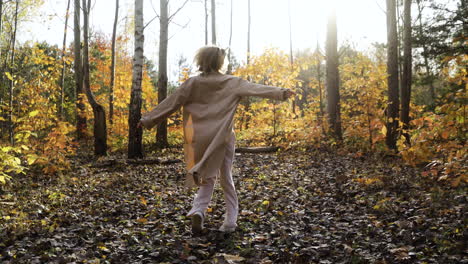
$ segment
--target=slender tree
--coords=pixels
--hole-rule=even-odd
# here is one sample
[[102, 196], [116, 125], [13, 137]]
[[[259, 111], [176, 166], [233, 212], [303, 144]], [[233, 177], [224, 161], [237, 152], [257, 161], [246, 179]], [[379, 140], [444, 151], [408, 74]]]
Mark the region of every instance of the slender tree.
[[75, 86], [76, 102], [76, 119], [77, 139], [79, 140], [84, 138], [86, 134], [87, 124], [87, 120], [85, 112], [84, 98], [83, 89], [83, 70], [81, 48], [81, 40], [80, 17], [81, 7], [80, 0], [74, 0], [74, 60], [75, 80], [76, 88]]
[[[167, 96], [167, 85], [168, 81], [167, 72], [167, 60], [168, 38], [168, 27], [169, 23], [168, 8], [168, 0], [160, 0], [160, 26], [159, 49], [159, 61], [158, 84], [158, 103], [161, 103]], [[157, 131], [157, 136], [156, 140], [159, 147], [168, 147], [167, 134], [167, 119], [158, 124]]]
[[402, 122], [403, 126], [403, 134], [405, 137], [408, 144], [410, 142], [409, 133], [406, 132], [409, 128], [410, 116], [409, 118], [410, 108], [411, 91], [412, 75], [412, 42], [411, 7], [411, 0], [404, 0], [404, 39], [403, 48], [404, 52], [403, 57], [403, 71], [402, 75], [401, 98], [401, 107], [400, 118]]
[[11, 74], [9, 82], [9, 114], [8, 118], [9, 128], [9, 134], [10, 142], [13, 146], [14, 144], [14, 126], [12, 118], [13, 112], [13, 101], [14, 83], [14, 79], [12, 78], [13, 74], [13, 69], [15, 61], [15, 48], [16, 38], [17, 28], [18, 16], [19, 0], [17, 0], [16, 3], [15, 7], [14, 20], [14, 28], [12, 34], [12, 41], [11, 39], [12, 44], [12, 48], [10, 61], [10, 65], [9, 69]]
[[291, 0], [288, 0], [288, 13], [289, 31], [289, 41], [290, 47], [289, 45], [290, 51], [290, 58], [291, 68], [294, 63], [293, 52], [292, 35], [292, 30], [291, 13]]
[[338, 62], [337, 43], [336, 11], [332, 10], [330, 16], [329, 14], [327, 29], [326, 52], [326, 76], [327, 98], [327, 107], [329, 123], [331, 129], [334, 137], [339, 140], [341, 140], [342, 136], [340, 112], [340, 105], [339, 82]]
[[230, 3], [230, 27], [229, 42], [228, 57], [228, 61], [227, 74], [231, 74], [232, 72], [231, 52], [232, 39], [233, 23], [233, 0], [231, 0]]
[[[3, 0], [0, 0], [0, 40], [1, 38], [2, 30], [2, 26], [3, 10]], [[1, 48], [0, 51], [0, 57], [1, 59], [2, 52]]]
[[215, 45], [216, 45], [216, 7], [215, 0], [211, 0], [211, 5], [212, 25], [212, 44]]
[[205, 45], [208, 45], [208, 12], [207, 1], [209, 0], [204, 0], [205, 19]]
[[[291, 0], [289, 0], [288, 3], [288, 13], [289, 31], [289, 41], [290, 47], [289, 45], [290, 51], [290, 57], [291, 71], [293, 71], [294, 60], [293, 53], [292, 31], [291, 12]], [[295, 95], [292, 101], [292, 111], [295, 115], [296, 101], [296, 97]]]
[[115, 80], [115, 76], [116, 50], [116, 39], [117, 27], [119, 8], [119, 0], [116, 0], [116, 4], [114, 20], [113, 27], [112, 37], [111, 52], [111, 58], [110, 79], [109, 106], [109, 121], [111, 125], [113, 124], [114, 104], [114, 92]]
[[[431, 68], [429, 64], [428, 53], [428, 48], [425, 41], [420, 41], [423, 50], [422, 53], [426, 73], [426, 77], [428, 81], [429, 87], [430, 102], [430, 106], [433, 107], [435, 103], [436, 94], [435, 93], [435, 89], [432, 76], [432, 72]], [[421, 39], [424, 35], [422, 19], [423, 6], [421, 4], [421, 0], [416, 0], [417, 3], [419, 15], [418, 20], [419, 23], [418, 32]]]
[[316, 78], [318, 82], [319, 98], [319, 122], [322, 127], [323, 132], [326, 130], [323, 126], [323, 120], [325, 113], [324, 114], [323, 103], [323, 99], [322, 82], [322, 78], [321, 80], [322, 74], [321, 64], [322, 62], [323, 56], [320, 50], [320, 46], [317, 40], [317, 45], [315, 53], [316, 61]]
[[143, 158], [142, 135], [142, 128], [137, 128], [137, 124], [141, 118], [142, 94], [142, 81], [144, 53], [144, 37], [143, 14], [143, 0], [135, 0], [135, 21], [134, 34], [135, 38], [133, 66], [133, 71], [132, 84], [129, 114], [129, 133], [128, 154], [128, 158]]
[[94, 153], [98, 156], [102, 156], [107, 154], [107, 134], [106, 117], [104, 107], [96, 101], [95, 97], [91, 90], [90, 83], [89, 53], [89, 17], [91, 4], [91, 0], [82, 0], [83, 18], [83, 79], [85, 91], [88, 101], [93, 109], [94, 121]]
[[248, 0], [248, 20], [247, 41], [247, 64], [251, 63], [250, 62], [250, 42], [251, 18], [251, 2], [252, 1]]
[[387, 52], [388, 96], [388, 104], [386, 114], [387, 114], [386, 135], [386, 143], [389, 148], [396, 150], [397, 148], [396, 144], [398, 133], [399, 100], [399, 92], [398, 63], [398, 42], [396, 26], [396, 5], [395, 0], [386, 0], [387, 16], [387, 41], [388, 43]]
[[62, 49], [62, 66], [61, 73], [60, 86], [61, 90], [60, 95], [60, 101], [59, 114], [60, 118], [63, 118], [64, 97], [64, 92], [65, 72], [66, 65], [65, 60], [66, 41], [67, 37], [68, 25], [69, 12], [70, 4], [71, 0], [68, 0], [67, 3], [66, 13], [65, 20], [64, 33]]

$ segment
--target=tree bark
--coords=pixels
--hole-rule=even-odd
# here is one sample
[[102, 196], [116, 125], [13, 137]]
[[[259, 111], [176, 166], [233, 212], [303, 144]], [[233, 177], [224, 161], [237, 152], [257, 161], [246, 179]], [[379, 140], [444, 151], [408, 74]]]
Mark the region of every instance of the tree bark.
[[403, 134], [405, 137], [408, 144], [410, 143], [410, 139], [408, 131], [410, 119], [409, 115], [410, 111], [411, 88], [412, 78], [412, 41], [411, 37], [412, 33], [411, 16], [411, 0], [404, 0], [404, 28], [403, 67], [401, 93], [401, 107], [400, 118], [402, 122], [403, 126]]
[[142, 136], [143, 130], [141, 127], [137, 128], [138, 123], [141, 118], [142, 92], [142, 80], [144, 57], [144, 37], [143, 14], [143, 0], [135, 0], [135, 29], [134, 27], [135, 43], [134, 58], [131, 97], [130, 101], [129, 126], [128, 158], [143, 158]]
[[97, 102], [91, 90], [90, 83], [89, 55], [89, 14], [90, 10], [91, 0], [82, 0], [83, 10], [83, 76], [84, 86], [86, 95], [89, 102], [93, 110], [94, 118], [94, 152], [96, 156], [103, 156], [107, 154], [107, 136], [106, 117], [104, 107]]
[[[168, 80], [167, 73], [167, 60], [168, 38], [168, 0], [160, 0], [160, 27], [159, 50], [159, 61], [158, 84], [158, 103], [161, 103], [167, 96], [167, 84]], [[163, 148], [168, 146], [167, 135], [167, 120], [165, 120], [158, 124], [156, 142], [158, 146]]]
[[[3, 0], [0, 0], [0, 37], [3, 31], [2, 30], [2, 19], [3, 15], [2, 17], [3, 11]], [[2, 55], [2, 51], [0, 47], [0, 59]], [[1, 77], [0, 79], [1, 81]]]
[[230, 30], [229, 41], [228, 58], [228, 65], [226, 74], [232, 74], [232, 70], [231, 53], [232, 38], [233, 24], [233, 0], [231, 0], [230, 3]]
[[248, 0], [248, 22], [247, 39], [247, 66], [250, 62], [250, 42], [251, 18], [251, 4], [250, 0]]
[[398, 58], [398, 43], [396, 25], [396, 5], [395, 0], [386, 0], [387, 8], [387, 39], [388, 43], [387, 52], [388, 96], [388, 104], [386, 114], [387, 114], [386, 135], [386, 143], [389, 148], [395, 150], [397, 149], [396, 143], [398, 134], [397, 132], [398, 128], [399, 102]]
[[212, 22], [212, 45], [216, 45], [216, 7], [215, 0], [211, 0], [211, 8]]
[[109, 122], [112, 126], [113, 122], [114, 106], [114, 96], [115, 76], [115, 72], [116, 54], [115, 56], [116, 50], [116, 35], [118, 18], [119, 6], [119, 0], [116, 0], [115, 17], [114, 15], [113, 31], [112, 35], [111, 54], [110, 82], [109, 101]]
[[332, 11], [329, 17], [328, 22], [327, 36], [326, 51], [326, 66], [327, 100], [328, 104], [327, 105], [329, 124], [333, 135], [335, 139], [340, 140], [342, 139], [341, 121], [340, 114], [340, 105], [339, 82], [338, 62], [337, 43], [336, 11]]
[[10, 65], [9, 69], [11, 77], [9, 81], [9, 113], [8, 117], [9, 129], [9, 137], [11, 145], [14, 145], [14, 126], [12, 118], [13, 112], [13, 98], [14, 86], [13, 69], [15, 61], [15, 50], [16, 36], [17, 30], [18, 14], [19, 0], [17, 0], [16, 3], [15, 7], [14, 20], [14, 27], [12, 35], [12, 49], [10, 61]]
[[[0, 105], [4, 105], [3, 104], [4, 91], [1, 85], [2, 85], [3, 81], [3, 75], [5, 74], [0, 74]], [[3, 0], [0, 0], [0, 37], [1, 39], [2, 31], [2, 22], [3, 4]], [[3, 138], [3, 133], [5, 133], [5, 124], [4, 122], [0, 122], [0, 138]], [[7, 119], [6, 118], [5, 113], [3, 109], [1, 110], [0, 111], [0, 117]], [[2, 50], [0, 47], [0, 58], [2, 58]], [[3, 69], [0, 69], [0, 72], [3, 72]]]
[[75, 89], [76, 97], [76, 119], [77, 139], [80, 140], [85, 138], [87, 126], [87, 120], [85, 112], [84, 98], [83, 89], [83, 70], [81, 48], [81, 40], [80, 17], [81, 7], [80, 0], [74, 0], [74, 58], [75, 80], [76, 85]]
[[62, 67], [61, 71], [60, 88], [61, 88], [60, 97], [59, 116], [62, 120], [63, 118], [64, 96], [64, 91], [65, 71], [66, 64], [65, 61], [65, 57], [66, 43], [68, 27], [69, 9], [71, 0], [68, 0], [67, 2], [66, 15], [65, 20], [64, 33], [62, 49]]
[[205, 19], [205, 45], [208, 45], [208, 16], [207, 1], [209, 0], [204, 0]]

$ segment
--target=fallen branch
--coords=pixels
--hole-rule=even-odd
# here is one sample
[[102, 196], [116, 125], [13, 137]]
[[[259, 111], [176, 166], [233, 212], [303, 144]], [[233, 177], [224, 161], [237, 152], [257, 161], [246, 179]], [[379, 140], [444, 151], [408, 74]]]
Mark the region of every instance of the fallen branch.
[[101, 163], [96, 163], [92, 165], [91, 164], [91, 168], [102, 168], [114, 166], [119, 164], [146, 165], [156, 164], [165, 165], [179, 163], [183, 161], [179, 159], [159, 160], [161, 159], [136, 159], [118, 160], [114, 159], [112, 160], [108, 160], [104, 161]]
[[279, 147], [275, 146], [270, 146], [268, 147], [244, 147], [236, 148], [235, 152], [238, 153], [269, 153], [278, 151]]
[[135, 159], [129, 159], [125, 162], [128, 164], [142, 165], [157, 164], [165, 165], [169, 164], [173, 164], [182, 162], [182, 160], [178, 159], [163, 160], [157, 159], [139, 159], [141, 160]]

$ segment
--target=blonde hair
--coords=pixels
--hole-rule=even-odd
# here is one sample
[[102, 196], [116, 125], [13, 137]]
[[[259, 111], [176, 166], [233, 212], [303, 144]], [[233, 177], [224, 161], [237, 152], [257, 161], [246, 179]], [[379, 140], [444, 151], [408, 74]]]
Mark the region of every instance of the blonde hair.
[[212, 72], [219, 72], [219, 71], [223, 65], [224, 61], [225, 54], [225, 50], [215, 46], [206, 46], [199, 49], [196, 54], [194, 59], [197, 66], [199, 70], [204, 74]]

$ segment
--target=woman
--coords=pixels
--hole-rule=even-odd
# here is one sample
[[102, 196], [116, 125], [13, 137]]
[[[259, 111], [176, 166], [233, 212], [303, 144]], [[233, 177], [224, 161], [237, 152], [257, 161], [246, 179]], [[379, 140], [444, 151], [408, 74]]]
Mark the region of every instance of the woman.
[[215, 46], [208, 46], [200, 49], [195, 56], [195, 61], [201, 74], [188, 79], [172, 94], [160, 103], [155, 109], [144, 115], [139, 124], [149, 129], [169, 116], [183, 105], [183, 123], [185, 143], [184, 150], [187, 169], [186, 185], [190, 187], [200, 186], [193, 202], [193, 206], [187, 215], [192, 217], [192, 233], [200, 234], [203, 227], [204, 215], [210, 202], [216, 179], [219, 176], [226, 204], [226, 212], [224, 221], [219, 230], [225, 232], [233, 232], [237, 226], [238, 206], [238, 201], [231, 171], [234, 154], [235, 137], [233, 126], [236, 109], [242, 97], [249, 96], [255, 96], [279, 100], [285, 100], [295, 94], [291, 90], [251, 83], [238, 77], [222, 74], [220, 70], [224, 62], [225, 51]]

